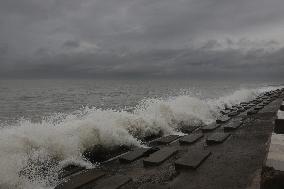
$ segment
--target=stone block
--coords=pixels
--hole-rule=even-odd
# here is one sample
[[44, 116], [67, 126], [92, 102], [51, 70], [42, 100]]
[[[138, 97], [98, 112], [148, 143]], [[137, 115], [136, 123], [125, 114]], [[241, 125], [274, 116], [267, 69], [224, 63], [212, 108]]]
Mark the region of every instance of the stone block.
[[180, 144], [192, 144], [194, 143], [205, 135], [201, 134], [203, 133], [192, 133], [194, 134], [187, 135], [181, 138], [179, 141]]
[[180, 169], [197, 169], [211, 154], [211, 152], [206, 150], [200, 149], [202, 150], [196, 151], [198, 150], [190, 151], [184, 156], [179, 159], [175, 162], [175, 167], [177, 170]]
[[137, 148], [125, 154], [120, 157], [119, 156], [119, 161], [122, 163], [130, 163], [144, 156], [146, 156], [158, 150], [157, 148]]
[[161, 164], [172, 156], [175, 155], [178, 151], [179, 150], [175, 147], [165, 147], [160, 150], [159, 150], [152, 154], [147, 158], [143, 160], [144, 167], [145, 166], [157, 166]]
[[88, 169], [90, 170], [86, 170], [79, 174], [73, 176], [69, 179], [55, 187], [55, 189], [76, 189], [82, 186], [99, 179], [105, 175], [105, 173], [99, 170], [93, 169]]
[[217, 144], [223, 143], [231, 134], [227, 133], [215, 133], [213, 134], [206, 139], [206, 142], [208, 145]]

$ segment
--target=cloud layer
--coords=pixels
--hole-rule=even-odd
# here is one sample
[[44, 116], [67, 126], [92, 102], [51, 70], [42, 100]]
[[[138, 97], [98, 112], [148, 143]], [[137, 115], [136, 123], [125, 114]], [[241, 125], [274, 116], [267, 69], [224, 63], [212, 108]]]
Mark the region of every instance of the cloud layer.
[[241, 0], [237, 1], [229, 0], [173, 0], [84, 0], [80, 1], [74, 0], [21, 0], [5, 0], [1, 2], [0, 13], [0, 76], [5, 77], [107, 77], [115, 76], [142, 77], [192, 76], [196, 77], [229, 75], [234, 76], [253, 76], [282, 77], [284, 64], [283, 50], [284, 13], [283, 9], [284, 1], [280, 0]]

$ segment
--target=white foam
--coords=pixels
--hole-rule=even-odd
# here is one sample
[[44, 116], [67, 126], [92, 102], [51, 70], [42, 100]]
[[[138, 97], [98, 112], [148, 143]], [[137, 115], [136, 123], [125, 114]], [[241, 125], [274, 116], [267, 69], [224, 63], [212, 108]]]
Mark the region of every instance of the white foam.
[[[58, 115], [44, 119], [40, 122], [34, 123], [28, 120], [21, 120], [15, 125], [1, 129], [0, 136], [0, 187], [27, 188], [47, 188], [56, 184], [58, 171], [65, 165], [71, 162], [83, 166], [92, 167], [81, 155], [86, 149], [98, 144], [106, 147], [110, 147], [120, 145], [133, 145], [137, 146], [141, 145], [139, 138], [162, 132], [164, 134], [179, 133], [176, 131], [179, 122], [183, 121], [193, 125], [198, 124], [202, 122], [207, 123], [214, 121], [219, 111], [226, 104], [231, 105], [252, 99], [261, 93], [275, 88], [268, 87], [259, 89], [242, 89], [226, 96], [215, 99], [208, 99], [202, 100], [196, 97], [185, 95], [174, 97], [167, 99], [147, 99], [142, 101], [135, 107], [133, 112], [109, 110], [104, 110], [86, 107], [69, 115]], [[43, 171], [47, 166], [48, 170]]]

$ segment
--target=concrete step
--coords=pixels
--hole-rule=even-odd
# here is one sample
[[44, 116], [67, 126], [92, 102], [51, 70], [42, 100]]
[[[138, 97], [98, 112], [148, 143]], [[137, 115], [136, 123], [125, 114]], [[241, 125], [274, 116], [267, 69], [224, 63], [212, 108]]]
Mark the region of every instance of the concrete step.
[[236, 129], [240, 127], [242, 123], [242, 119], [240, 118], [238, 119], [236, 119], [230, 122], [225, 125], [224, 126], [224, 132], [228, 132]]
[[172, 156], [176, 154], [178, 151], [179, 150], [175, 147], [165, 147], [152, 154], [147, 158], [143, 160], [144, 167], [145, 166], [156, 166], [161, 164]]
[[216, 120], [217, 125], [218, 124], [224, 123], [230, 120], [230, 117], [226, 116], [222, 116], [220, 117]]
[[65, 167], [64, 167], [60, 173], [58, 177], [60, 179], [64, 178], [76, 173], [85, 169], [86, 168], [74, 165], [69, 165]]
[[221, 126], [221, 125], [216, 123], [212, 123], [208, 125], [201, 128], [202, 132], [204, 132], [204, 133], [212, 131]]
[[256, 110], [260, 110], [265, 107], [264, 106], [264, 105], [258, 105], [253, 109]]
[[136, 148], [120, 157], [119, 156], [119, 161], [122, 163], [130, 163], [144, 156], [146, 156], [158, 150], [157, 148]]
[[207, 146], [208, 145], [223, 143], [231, 134], [227, 133], [226, 133], [215, 133], [213, 134], [206, 139]]
[[232, 111], [234, 112], [230, 112], [228, 115], [229, 117], [233, 117], [238, 115], [240, 113], [237, 111]]
[[55, 189], [76, 189], [91, 182], [95, 181], [99, 179], [105, 175], [105, 173], [99, 170], [95, 169], [91, 169], [83, 171], [80, 174], [72, 176], [71, 178], [62, 183], [55, 187]]
[[204, 136], [203, 133], [192, 133], [194, 134], [187, 135], [185, 136], [180, 139], [179, 138], [179, 142], [181, 145], [192, 144], [194, 143]]
[[181, 137], [178, 135], [167, 135], [169, 136], [164, 136], [160, 138], [154, 140], [150, 142], [151, 147], [153, 145], [165, 145], [170, 143], [179, 138]]
[[247, 115], [253, 115], [258, 113], [258, 110], [252, 109], [254, 110], [249, 110], [247, 113]]
[[199, 126], [191, 126], [189, 127], [182, 127], [180, 130], [181, 132], [186, 133], [188, 134], [193, 132], [194, 131], [199, 129], [201, 127]]
[[190, 151], [185, 155], [181, 158], [176, 161], [175, 164], [175, 168], [176, 170], [185, 169], [195, 169], [199, 167], [211, 154], [211, 152], [206, 150], [200, 149], [202, 150], [196, 150]]
[[116, 176], [112, 176], [108, 178], [102, 179], [92, 188], [96, 189], [116, 189], [120, 188], [128, 183], [132, 180], [130, 177], [122, 175], [114, 175]]
[[228, 114], [232, 111], [228, 110], [221, 110], [220, 113], [224, 115]]

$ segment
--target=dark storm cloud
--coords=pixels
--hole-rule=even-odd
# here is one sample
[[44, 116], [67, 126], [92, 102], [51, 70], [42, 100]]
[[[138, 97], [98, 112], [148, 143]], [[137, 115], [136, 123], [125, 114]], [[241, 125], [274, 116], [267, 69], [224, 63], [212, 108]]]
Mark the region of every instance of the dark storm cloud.
[[240, 76], [252, 74], [256, 76], [265, 74], [276, 76], [282, 74], [284, 57], [283, 52], [284, 10], [283, 12], [284, 1], [280, 0], [202, 0], [142, 0], [47, 0], [2, 0], [0, 8], [0, 74], [4, 77], [23, 77], [27, 76], [42, 77], [70, 77], [121, 76], [177, 76], [236, 75]]

